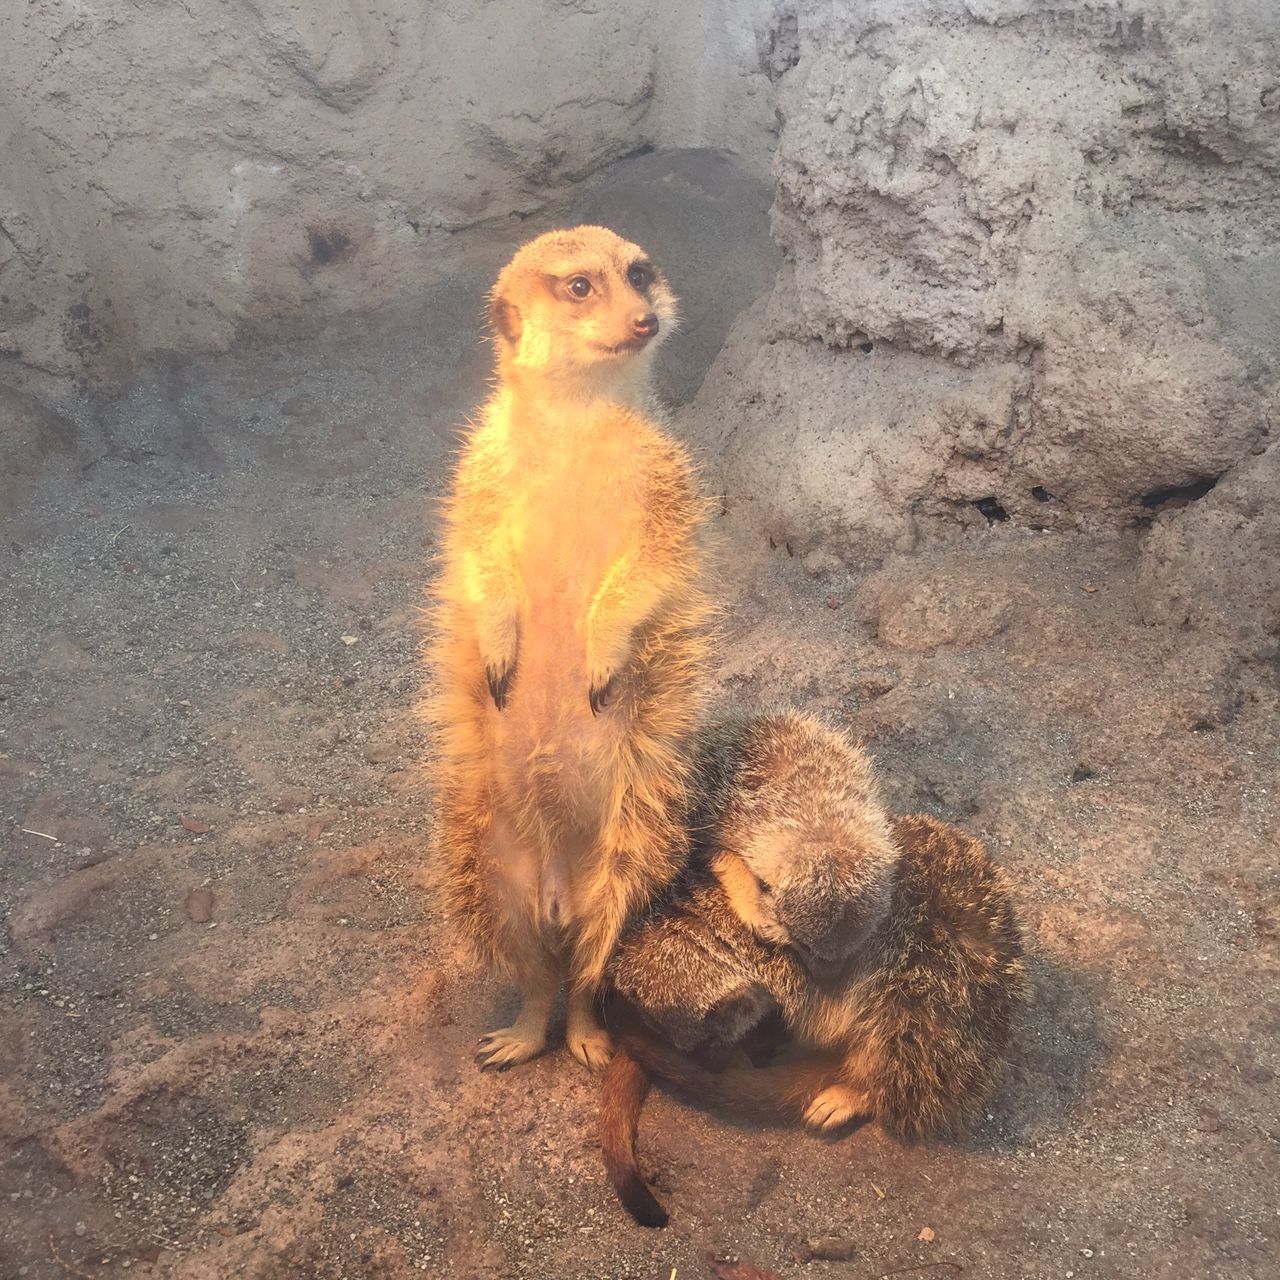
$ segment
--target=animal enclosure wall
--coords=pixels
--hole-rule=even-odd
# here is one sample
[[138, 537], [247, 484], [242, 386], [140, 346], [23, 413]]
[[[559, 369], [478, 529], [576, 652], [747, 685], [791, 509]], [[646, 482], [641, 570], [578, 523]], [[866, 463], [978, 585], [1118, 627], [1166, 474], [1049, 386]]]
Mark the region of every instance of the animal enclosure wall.
[[1038, 528], [1119, 527], [1153, 517], [1166, 503], [1201, 498], [1222, 475], [1269, 444], [1277, 407], [1280, 282], [1280, 11], [1262, 4], [1057, 4], [1053, 3], [805, 5], [774, 56], [781, 124], [773, 230], [790, 263], [775, 292], [726, 351], [719, 390], [711, 389], [704, 439], [723, 459], [723, 486], [746, 501], [758, 495], [773, 536], [802, 555], [818, 549], [862, 564], [910, 547], [933, 529], [1008, 518]]
[[[1276, 570], [1275, 430], [1280, 394], [1280, 10], [1260, 2], [1057, 4], [1030, 0], [960, 3], [885, 0], [862, 4], [802, 3], [776, 17], [765, 65], [775, 83], [780, 123], [772, 230], [788, 261], [772, 294], [740, 322], [685, 425], [704, 447], [725, 502], [820, 575], [841, 565], [873, 566], [890, 554], [1006, 520], [1034, 529], [1119, 530], [1157, 525], [1147, 544], [1140, 607], [1150, 619], [1213, 618], [1252, 632], [1275, 627]], [[1208, 608], [1187, 606], [1189, 574], [1203, 585], [1208, 560], [1225, 577]], [[1194, 502], [1202, 509], [1176, 536], [1166, 530]], [[1223, 558], [1230, 529], [1250, 550]]]
[[[443, 270], [470, 230], [553, 207], [609, 162], [648, 147], [715, 146], [777, 181], [772, 231], [787, 260], [773, 291], [742, 319], [681, 429], [707, 453], [710, 478], [733, 509], [820, 572], [840, 564], [877, 565], [886, 555], [1000, 520], [1042, 529], [1119, 529], [1156, 523], [1143, 590], [1149, 617], [1190, 617], [1179, 583], [1200, 551], [1160, 529], [1188, 502], [1206, 505], [1197, 525], [1243, 529], [1250, 548], [1273, 545], [1274, 504], [1242, 517], [1214, 487], [1269, 449], [1280, 396], [1280, 10], [1265, 0], [970, 0], [719, 0], [586, 6], [571, 0], [497, 0], [493, 3], [327, 0], [306, 6], [239, 0], [142, 12], [127, 0], [22, 7], [0, 47], [0, 356], [17, 378], [122, 375], [147, 352], [219, 349], [242, 336], [376, 308]], [[1215, 617], [1259, 593], [1235, 585], [1220, 593]]]
[[591, 6], [568, 0], [441, 0], [320, 0], [296, 6], [269, 0], [215, 0], [197, 5], [140, 6], [129, 0], [10, 6], [0, 44], [0, 353], [18, 365], [55, 374], [119, 372], [152, 349], [189, 351], [226, 346], [244, 324], [270, 317], [314, 318], [375, 307], [429, 274], [453, 232], [536, 210], [612, 160], [648, 146], [727, 144], [757, 168], [766, 169], [772, 114], [766, 78], [755, 63], [755, 3], [680, 4], [670, 0]]

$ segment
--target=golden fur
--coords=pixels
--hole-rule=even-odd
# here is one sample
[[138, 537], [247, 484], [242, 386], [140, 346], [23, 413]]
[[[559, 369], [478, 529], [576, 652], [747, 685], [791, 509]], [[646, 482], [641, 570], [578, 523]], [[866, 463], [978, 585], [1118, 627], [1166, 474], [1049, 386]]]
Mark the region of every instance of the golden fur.
[[594, 1008], [604, 967], [621, 930], [678, 873], [687, 855], [686, 741], [696, 724], [703, 688], [708, 607], [700, 586], [696, 539], [705, 510], [686, 451], [655, 424], [649, 367], [658, 332], [674, 319], [675, 299], [642, 250], [600, 227], [582, 227], [543, 235], [522, 248], [499, 276], [490, 301], [497, 353], [497, 385], [466, 437], [443, 514], [431, 650], [440, 862], [447, 910], [480, 957], [516, 981], [523, 997], [516, 1024], [485, 1038], [478, 1056], [483, 1066], [508, 1067], [542, 1050], [562, 977], [569, 979], [568, 1043], [578, 1060], [600, 1067], [611, 1048]]

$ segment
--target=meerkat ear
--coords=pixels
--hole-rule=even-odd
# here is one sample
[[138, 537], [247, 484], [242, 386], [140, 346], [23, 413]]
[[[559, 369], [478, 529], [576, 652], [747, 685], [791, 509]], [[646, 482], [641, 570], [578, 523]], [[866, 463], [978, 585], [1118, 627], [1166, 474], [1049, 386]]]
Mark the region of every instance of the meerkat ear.
[[521, 323], [519, 313], [513, 304], [501, 296], [495, 295], [490, 299], [490, 322], [495, 333], [513, 345], [518, 343], [521, 331]]

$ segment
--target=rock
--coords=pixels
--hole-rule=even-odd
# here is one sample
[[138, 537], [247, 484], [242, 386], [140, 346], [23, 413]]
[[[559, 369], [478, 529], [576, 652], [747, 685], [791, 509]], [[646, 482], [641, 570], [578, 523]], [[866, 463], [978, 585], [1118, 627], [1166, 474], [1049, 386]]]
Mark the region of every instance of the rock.
[[722, 347], [735, 316], [771, 288], [782, 257], [769, 235], [768, 210], [773, 198], [773, 185], [742, 169], [725, 154], [704, 148], [641, 155], [609, 169], [572, 208], [568, 220], [603, 224], [643, 246], [667, 274], [679, 298], [679, 333], [661, 347], [655, 361], [655, 378], [661, 393], [675, 405], [690, 401]]
[[194, 888], [187, 893], [185, 903], [185, 910], [188, 917], [193, 923], [208, 923], [212, 916], [212, 908], [214, 899], [212, 891], [206, 888]]
[[739, 325], [683, 422], [716, 460], [727, 505], [800, 556], [821, 545], [851, 564], [875, 564], [891, 553], [1003, 520], [1038, 528], [1116, 529], [1146, 518], [1167, 499], [1203, 491], [1264, 440], [1280, 382], [1280, 265], [1272, 213], [1280, 201], [1280, 95], [1268, 92], [1280, 54], [1280, 11], [1255, 5], [1227, 19], [1210, 2], [1148, 5], [1141, 16], [1118, 4], [1046, 8], [1033, 0], [842, 6], [795, 0], [787, 8], [795, 46], [778, 71], [779, 137], [773, 230], [790, 263], [752, 323]]
[[277, 792], [273, 797], [271, 803], [271, 808], [273, 812], [282, 814], [295, 813], [306, 809], [314, 800], [314, 793], [305, 787], [285, 787]]
[[898, 685], [898, 678], [895, 672], [887, 670], [869, 670], [858, 674], [854, 679], [848, 691], [861, 703], [868, 702], [883, 696], [893, 690]]
[[858, 606], [875, 625], [880, 642], [898, 649], [922, 651], [945, 645], [970, 648], [1000, 633], [1007, 624], [1013, 610], [1010, 600], [998, 587], [986, 584], [976, 575], [958, 575], [897, 562], [866, 580], [858, 593]]
[[870, 357], [838, 351], [787, 334], [785, 271], [773, 295], [744, 312], [695, 401], [678, 418], [679, 427], [706, 455], [707, 487], [724, 494], [734, 520], [745, 519], [804, 562], [816, 552], [823, 569], [835, 559], [854, 567], [879, 564], [889, 553], [911, 551], [932, 525], [988, 527], [974, 503], [993, 493], [990, 476], [966, 477], [961, 460], [981, 458], [999, 445], [1025, 381], [1025, 371], [1014, 363], [966, 370], [907, 352], [875, 351]]
[[839, 558], [822, 546], [811, 551], [802, 558], [802, 567], [811, 577], [820, 578], [828, 576], [843, 569], [843, 563]]
[[840, 1237], [830, 1236], [806, 1239], [792, 1252], [794, 1260], [801, 1263], [812, 1261], [849, 1261], [857, 1256], [857, 1249], [853, 1242]]
[[1138, 614], [1147, 624], [1202, 628], [1227, 634], [1238, 633], [1272, 646], [1280, 632], [1280, 444], [1274, 444], [1263, 453], [1244, 462], [1203, 497], [1185, 508], [1158, 514], [1143, 544], [1136, 591]]
[[438, 273], [456, 230], [495, 223], [508, 241], [522, 236], [518, 221], [556, 203], [603, 167], [642, 148], [726, 145], [766, 173], [773, 112], [769, 81], [756, 56], [754, 20], [772, 0], [752, 0], [712, 23], [673, 0], [593, 7], [574, 0], [416, 3], [412, 0], [245, 0], [229, 5], [171, 7], [152, 15], [140, 46], [130, 0], [102, 0], [72, 20], [44, 6], [30, 6], [0, 44], [0, 79], [13, 106], [0, 121], [0, 351], [41, 372], [123, 374], [147, 351], [223, 348], [247, 325], [288, 314], [307, 324], [370, 308]]

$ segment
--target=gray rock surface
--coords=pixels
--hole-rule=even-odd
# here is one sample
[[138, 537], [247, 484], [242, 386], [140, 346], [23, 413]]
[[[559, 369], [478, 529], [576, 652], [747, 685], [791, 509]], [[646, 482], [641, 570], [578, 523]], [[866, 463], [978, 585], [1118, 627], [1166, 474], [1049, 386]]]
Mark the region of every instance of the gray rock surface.
[[89, 459], [87, 433], [81, 432], [76, 424], [17, 389], [0, 385], [0, 513], [7, 514], [29, 499], [41, 481], [53, 476], [66, 479], [77, 465], [83, 466]]
[[1140, 617], [1148, 623], [1224, 631], [1273, 649], [1280, 635], [1280, 445], [1273, 445], [1259, 456], [1250, 458], [1191, 507], [1158, 515], [1144, 543], [1136, 589]]
[[994, 518], [1035, 527], [1115, 529], [1148, 518], [1165, 502], [1200, 493], [1267, 439], [1280, 376], [1280, 14], [1267, 4], [1173, 3], [1043, 4], [1035, 0], [829, 5], [801, 2], [792, 8], [791, 41], [774, 56], [781, 124], [773, 229], [791, 264], [766, 308], [740, 327], [685, 426], [720, 457], [719, 475], [729, 503], [748, 506], [755, 526], [794, 545], [823, 545], [850, 562], [875, 561], [924, 537]]
[[678, 334], [659, 350], [656, 369], [660, 390], [672, 403], [683, 404], [693, 397], [722, 348], [731, 325], [741, 311], [770, 290], [782, 258], [768, 233], [768, 210], [773, 198], [773, 185], [736, 165], [726, 153], [705, 149], [658, 151], [610, 167], [567, 211], [564, 221], [603, 224], [643, 246], [662, 267], [679, 299]]
[[764, 3], [709, 5], [696, 22], [675, 0], [593, 5], [576, 0], [443, 0], [427, 5], [415, 0], [212, 0], [194, 5], [139, 6], [132, 0], [97, 0], [93, 3], [7, 5], [0, 49], [0, 357], [18, 373], [115, 375], [128, 371], [145, 352], [220, 349], [278, 316], [315, 329], [326, 318], [371, 309], [448, 273], [452, 232], [481, 223], [520, 219], [556, 203], [604, 165], [647, 146], [730, 145], [760, 172], [766, 171], [773, 116], [770, 82], [757, 63], [753, 24]]

